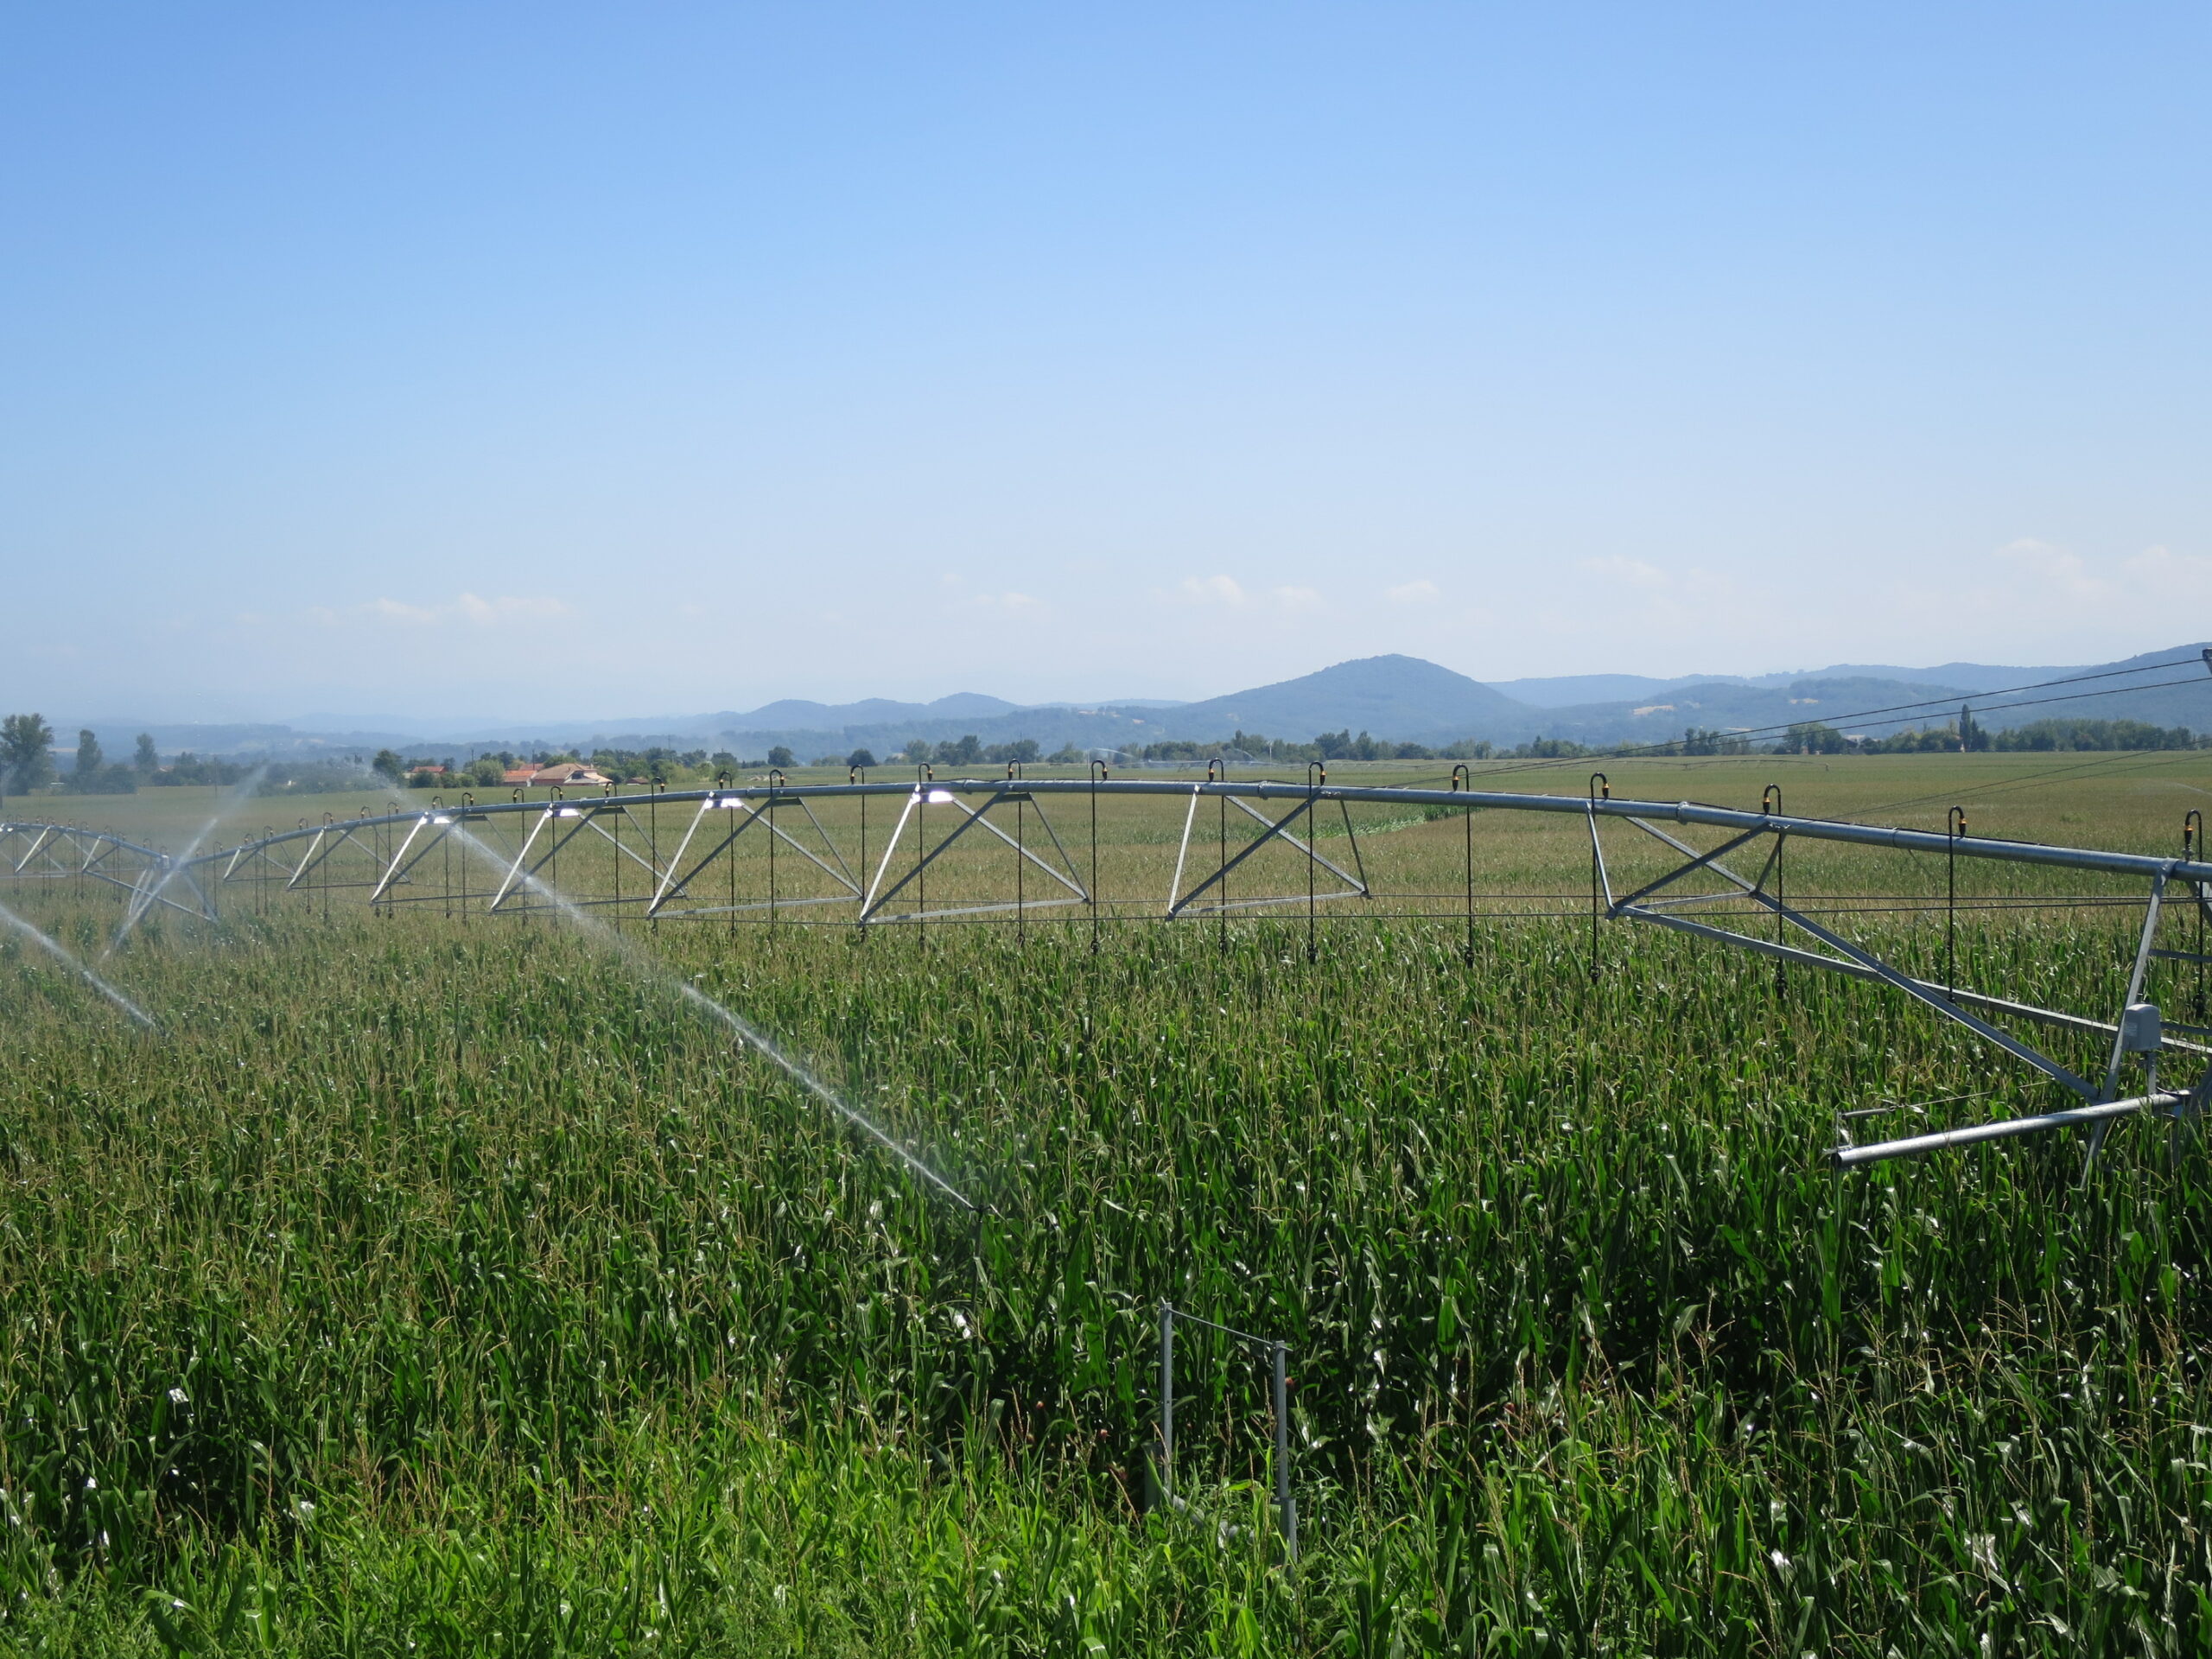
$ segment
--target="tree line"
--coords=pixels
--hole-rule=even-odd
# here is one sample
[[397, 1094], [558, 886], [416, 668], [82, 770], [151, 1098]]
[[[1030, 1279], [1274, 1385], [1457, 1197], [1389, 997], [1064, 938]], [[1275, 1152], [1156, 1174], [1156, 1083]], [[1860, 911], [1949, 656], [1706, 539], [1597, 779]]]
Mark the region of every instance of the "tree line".
[[[1080, 766], [1094, 757], [1124, 753], [1141, 760], [1199, 765], [1220, 756], [1239, 764], [1425, 760], [1476, 760], [1651, 755], [1807, 754], [2183, 750], [2212, 747], [2212, 735], [2126, 719], [2048, 718], [1999, 732], [1984, 728], [1965, 709], [1955, 721], [1875, 737], [1850, 734], [1821, 721], [1796, 722], [1777, 740], [1757, 742], [1748, 734], [1691, 726], [1679, 739], [1656, 745], [1593, 745], [1540, 736], [1510, 748], [1471, 738], [1435, 747], [1340, 730], [1301, 743], [1238, 730], [1227, 743], [1163, 740], [1132, 751], [1086, 750], [1069, 742], [1048, 755], [1033, 739], [985, 745], [973, 734], [940, 743], [916, 738], [880, 761], [868, 747], [815, 757], [814, 766], [864, 768], [890, 762], [947, 766], [1023, 764]], [[94, 731], [80, 728], [71, 771], [59, 774], [54, 760], [54, 733], [41, 715], [33, 712], [0, 718], [0, 792], [130, 793], [146, 786], [235, 785], [260, 769], [262, 793], [313, 792], [359, 789], [368, 773], [395, 787], [498, 788], [510, 770], [581, 761], [620, 784], [701, 785], [749, 771], [800, 764], [788, 746], [772, 746], [762, 758], [747, 759], [730, 750], [595, 747], [587, 754], [572, 750], [497, 751], [456, 758], [407, 757], [386, 748], [365, 763], [358, 758], [259, 764], [181, 751], [164, 763], [149, 734], [138, 734], [130, 760], [110, 763]]]
[[1885, 737], [1853, 739], [1822, 722], [1793, 724], [1772, 752], [1788, 753], [1867, 753], [2184, 750], [2212, 747], [2212, 734], [2198, 734], [2185, 727], [2166, 728], [2128, 719], [2047, 718], [2005, 730], [1991, 731], [1963, 710], [1960, 720], [1940, 726], [1908, 729]]
[[[41, 714], [10, 715], [0, 721], [0, 785], [9, 794], [24, 794], [57, 783], [53, 755], [54, 733]], [[79, 729], [72, 772], [58, 780], [60, 787], [75, 793], [129, 793], [159, 770], [159, 760], [150, 734], [139, 734], [131, 762], [109, 764], [94, 731]]]
[[365, 770], [358, 757], [269, 762], [200, 755], [185, 749], [163, 760], [150, 734], [137, 734], [130, 760], [110, 762], [95, 731], [80, 728], [70, 770], [61, 773], [54, 764], [55, 734], [42, 715], [33, 712], [0, 717], [0, 795], [22, 795], [47, 790], [68, 794], [129, 794], [144, 787], [233, 786], [259, 773], [258, 794], [320, 793], [354, 790], [361, 786]]

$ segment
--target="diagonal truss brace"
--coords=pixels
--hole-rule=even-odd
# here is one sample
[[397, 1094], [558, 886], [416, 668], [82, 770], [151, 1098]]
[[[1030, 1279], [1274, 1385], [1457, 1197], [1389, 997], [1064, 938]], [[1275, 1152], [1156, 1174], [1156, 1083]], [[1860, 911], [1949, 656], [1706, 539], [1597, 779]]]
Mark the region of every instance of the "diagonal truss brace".
[[[24, 874], [33, 857], [36, 857], [58, 832], [54, 826], [42, 826], [24, 853], [22, 858], [15, 864], [12, 874], [18, 875]], [[48, 861], [59, 863], [48, 854]]]
[[[417, 817], [372, 892], [368, 902], [373, 906], [384, 901], [390, 889], [398, 883], [446, 838], [448, 828], [454, 821], [453, 815], [425, 811]], [[435, 826], [436, 830], [410, 858], [410, 851], [424, 830]], [[302, 860], [302, 873], [305, 871], [308, 863]]]
[[[1702, 868], [1714, 868], [1719, 874], [1732, 880], [1740, 880], [1716, 865], [1714, 861], [1769, 832], [1759, 828], [1742, 833], [1707, 853], [1691, 856], [1690, 861], [1610, 905], [1610, 911], [1617, 914]], [[1690, 850], [1681, 843], [1662, 835], [1659, 837], [1686, 854]], [[1654, 834], [1659, 834], [1643, 821], [1633, 818], [1630, 821]], [[1694, 898], [1676, 902], [1696, 902], [1707, 895], [1698, 895]], [[1759, 882], [1752, 885], [1763, 887], [1766, 874], [1763, 870]]]
[[[1228, 797], [1239, 810], [1264, 827], [1264, 831], [1214, 872], [1179, 896], [1202, 787], [1193, 786], [1165, 916], [1171, 920], [1186, 912], [1207, 892], [1225, 883], [1229, 875], [1269, 842], [1279, 839], [1346, 884], [1340, 891], [1311, 895], [1317, 900], [1371, 897], [1356, 834], [1344, 802], [1338, 800], [1353, 854], [1356, 874], [1319, 854], [1310, 840], [1302, 840], [1289, 832], [1289, 825], [1314, 810], [1318, 798], [1310, 792], [1279, 820], [1268, 817], [1240, 797]], [[1198, 914], [1212, 915], [1228, 910], [1304, 901], [1307, 894], [1291, 894], [1228, 900], [1196, 907]]]
[[242, 843], [231, 853], [218, 880], [226, 883], [239, 879], [238, 873], [242, 864], [250, 868], [256, 861], [289, 879], [294, 873], [293, 867], [286, 865], [276, 855], [275, 849], [278, 842], [265, 839]]
[[86, 849], [81, 864], [74, 873], [120, 888], [135, 896], [145, 878], [146, 869], [143, 867], [137, 874], [128, 880], [103, 867], [112, 856], [124, 850], [123, 844], [110, 841], [94, 842], [92, 848]]
[[[486, 908], [496, 912], [520, 885], [529, 881], [566, 846], [588, 828], [609, 842], [616, 850], [649, 874], [655, 884], [659, 882], [664, 873], [598, 823], [599, 817], [611, 813], [629, 818], [627, 805], [609, 806], [595, 803], [569, 804], [550, 803], [532, 823], [513, 861]], [[565, 829], [556, 829], [547, 848], [534, 862], [525, 864], [541, 831], [556, 820], [575, 820]], [[603, 903], [608, 900], [571, 900], [579, 903]]]
[[[168, 856], [106, 834], [70, 825], [39, 824], [0, 824], [0, 842], [9, 842], [0, 861], [0, 874], [29, 880], [86, 878], [119, 888], [127, 895], [126, 913], [133, 924], [158, 904], [186, 914], [213, 920], [216, 911], [190, 865], [179, 865]], [[196, 906], [169, 897], [165, 889], [179, 882], [199, 900]]]
[[[1090, 895], [1079, 879], [1039, 801], [1025, 788], [1003, 788], [995, 791], [980, 809], [971, 808], [949, 790], [917, 788], [908, 796], [863, 901], [859, 921], [865, 925], [911, 883], [916, 882], [932, 863], [971, 829], [982, 828], [1067, 890], [1067, 897], [966, 906], [931, 913], [942, 916], [991, 912], [1090, 902]], [[887, 888], [883, 884], [909, 821], [925, 804], [955, 805], [964, 816], [960, 823]], [[1067, 869], [1065, 874], [991, 822], [987, 816], [995, 806], [1019, 800], [1033, 805]]]
[[[670, 899], [683, 895], [692, 880], [756, 823], [845, 889], [843, 893], [780, 900], [780, 904], [792, 906], [846, 902], [862, 894], [836, 845], [803, 797], [796, 799], [837, 863], [833, 867], [772, 821], [774, 808], [785, 803], [772, 792], [759, 808], [735, 792], [703, 798], [663, 874], [656, 873], [659, 884], [645, 913], [657, 916]], [[709, 811], [720, 810], [743, 814], [715, 846], [698, 857], [679, 878], [677, 873]], [[765, 904], [751, 903], [702, 910], [696, 913], [764, 908]]]
[[[133, 926], [158, 904], [206, 920], [215, 920], [218, 912], [190, 867], [149, 866], [132, 887], [130, 900], [126, 909], [127, 925]], [[179, 880], [200, 900], [196, 907], [169, 898], [165, 888]]]
[[[1749, 881], [1718, 861], [1723, 849], [1703, 855], [1641, 817], [1629, 817], [1628, 821], [1692, 861], [1675, 874], [1686, 874], [1694, 868], [1707, 868], [1739, 888], [1744, 896], [1802, 930], [1868, 975], [1903, 992], [1999, 1046], [2088, 1102], [2102, 1097], [2099, 1090], [2069, 1069], [1958, 1005], [1938, 988], [1903, 973], [1766, 892], [1760, 884]], [[1739, 944], [1759, 944], [1726, 930], [1656, 912], [1623, 899], [1611, 906], [1611, 916], [1655, 922]], [[1824, 968], [1845, 965], [1810, 951], [1796, 953], [1796, 958]]]
[[[365, 842], [354, 836], [355, 822], [334, 819], [315, 831], [307, 851], [284, 885], [287, 890], [297, 887], [315, 868], [348, 844], [365, 852], [373, 864], [380, 866], [383, 861], [372, 842]], [[389, 878], [381, 879], [374, 885], [379, 895]], [[442, 817], [441, 822], [450, 822], [450, 817]]]
[[[67, 876], [87, 876], [134, 892], [136, 881], [124, 880], [101, 867], [118, 854], [125, 851], [142, 855], [142, 850], [97, 832], [86, 832], [69, 826], [50, 826], [40, 835], [15, 871], [23, 874], [33, 856], [41, 856], [44, 864], [51, 867], [51, 874]], [[59, 855], [67, 851], [67, 860]]]

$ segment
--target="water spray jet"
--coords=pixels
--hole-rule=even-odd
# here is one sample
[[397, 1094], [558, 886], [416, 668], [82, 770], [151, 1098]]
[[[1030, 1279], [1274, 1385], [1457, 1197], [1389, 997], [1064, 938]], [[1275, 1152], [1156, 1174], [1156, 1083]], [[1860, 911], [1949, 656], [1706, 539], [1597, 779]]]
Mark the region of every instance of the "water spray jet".
[[0, 920], [25, 935], [80, 976], [134, 1021], [149, 1031], [156, 1029], [156, 1020], [126, 996], [80, 961], [56, 940], [6, 906], [0, 905]]
[[[699, 1012], [721, 1025], [773, 1063], [819, 1103], [890, 1154], [928, 1186], [973, 1214], [982, 1209], [879, 1124], [855, 1108], [811, 1068], [784, 1049], [754, 1025], [642, 952], [620, 934], [531, 873], [523, 873], [518, 880], [584, 932], [607, 947], [633, 972], [674, 991]], [[505, 874], [507, 864], [456, 821], [442, 826], [478, 857]]]
[[240, 804], [252, 798], [252, 792], [269, 769], [265, 761], [256, 767], [219, 802], [217, 809], [179, 856], [168, 861], [157, 880], [133, 894], [124, 920], [100, 956], [103, 962], [122, 945], [176, 876], [193, 863], [201, 846]]

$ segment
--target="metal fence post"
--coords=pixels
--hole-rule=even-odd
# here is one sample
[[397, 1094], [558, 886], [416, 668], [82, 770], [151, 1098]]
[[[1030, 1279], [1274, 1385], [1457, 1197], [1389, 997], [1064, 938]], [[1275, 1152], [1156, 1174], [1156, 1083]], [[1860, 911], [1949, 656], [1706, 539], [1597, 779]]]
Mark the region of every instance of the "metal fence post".
[[774, 940], [777, 918], [778, 890], [776, 864], [776, 832], [772, 813], [778, 803], [779, 791], [786, 781], [781, 768], [772, 767], [767, 774], [768, 790], [767, 810], [767, 863], [769, 890], [768, 920], [771, 942]]
[[[2196, 914], [2194, 1018], [2202, 1023], [2206, 1011], [2205, 982], [2205, 892], [2202, 884], [2192, 884]], [[2192, 810], [2184, 816], [2182, 854], [2186, 860], [2195, 860], [2202, 846], [2202, 816], [2201, 810]]]
[[[1463, 952], [1464, 965], [1471, 969], [1474, 961], [1473, 869], [1471, 831], [1472, 807], [1463, 814], [1465, 848], [1465, 939]], [[1471, 788], [1471, 776], [1470, 768], [1463, 764], [1453, 766], [1450, 785], [1452, 792], [1459, 792], [1463, 787]]]
[[1097, 785], [1109, 776], [1106, 762], [1094, 759], [1089, 762], [1089, 798], [1090, 822], [1090, 879], [1087, 899], [1090, 925], [1090, 950], [1093, 958], [1098, 955], [1100, 947], [1100, 914], [1098, 904], [1098, 855]]
[[[1786, 835], [1777, 833], [1773, 856], [1774, 895], [1778, 906], [1785, 900], [1784, 879], [1784, 858]], [[1784, 812], [1782, 786], [1770, 783], [1763, 791], [1761, 807], [1763, 816], [1776, 817]], [[1775, 973], [1775, 992], [1779, 996], [1785, 990], [1786, 963], [1777, 957]], [[1778, 906], [1776, 917], [1776, 944], [1780, 944], [1785, 942], [1786, 918]]]
[[1945, 988], [1947, 999], [1955, 1000], [1955, 951], [1956, 863], [1958, 842], [1966, 832], [1967, 816], [1962, 807], [1953, 804], [1947, 812], [1947, 833], [1948, 836]]
[[[1217, 796], [1218, 820], [1218, 859], [1217, 881], [1217, 944], [1219, 953], [1225, 957], [1228, 951], [1228, 862], [1226, 854], [1226, 810], [1228, 797], [1225, 791]], [[1207, 783], [1228, 782], [1228, 766], [1224, 757], [1217, 757], [1207, 763]]]
[[1163, 1300], [1160, 1307], [1160, 1341], [1159, 1486], [1162, 1508], [1173, 1507], [1173, 1311], [1171, 1304]]
[[1290, 1446], [1287, 1395], [1287, 1345], [1279, 1340], [1273, 1344], [1273, 1399], [1275, 1433], [1275, 1481], [1278, 1516], [1285, 1542], [1287, 1560], [1294, 1566], [1298, 1556], [1297, 1523], [1294, 1500], [1292, 1495], [1289, 1466]]
[[1325, 764], [1317, 761], [1308, 763], [1306, 823], [1307, 931], [1306, 954], [1309, 965], [1318, 961], [1315, 863], [1318, 854], [1318, 812], [1319, 788], [1326, 783]]
[[1593, 772], [1590, 778], [1588, 818], [1592, 845], [1590, 878], [1590, 944], [1589, 978], [1594, 987], [1599, 981], [1599, 937], [1601, 872], [1595, 804], [1599, 799], [1610, 799], [1610, 781], [1603, 772]]

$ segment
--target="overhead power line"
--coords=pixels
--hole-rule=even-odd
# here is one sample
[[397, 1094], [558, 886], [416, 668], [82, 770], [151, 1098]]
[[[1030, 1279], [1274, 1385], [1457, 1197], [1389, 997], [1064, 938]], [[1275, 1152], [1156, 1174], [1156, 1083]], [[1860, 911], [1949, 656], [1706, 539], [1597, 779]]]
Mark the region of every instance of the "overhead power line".
[[[2199, 683], [2194, 676], [2098, 690], [1992, 703], [1981, 700], [2192, 665], [2200, 662], [2212, 670], [2212, 647], [2196, 658], [2183, 658], [2053, 679], [1986, 692], [1922, 700], [1821, 719], [1792, 721], [1716, 734], [1732, 741], [1748, 741], [1786, 733], [1796, 726], [1816, 723], [1832, 726], [1905, 724], [1931, 710], [1962, 705], [1993, 711]], [[1665, 753], [1675, 749], [1683, 740], [1671, 739], [1661, 742], [1598, 750], [1603, 758], [1620, 759]], [[1488, 770], [1484, 776], [1500, 776], [1527, 770], [1545, 769], [1590, 757], [1585, 756], [1531, 758], [1517, 765]]]

